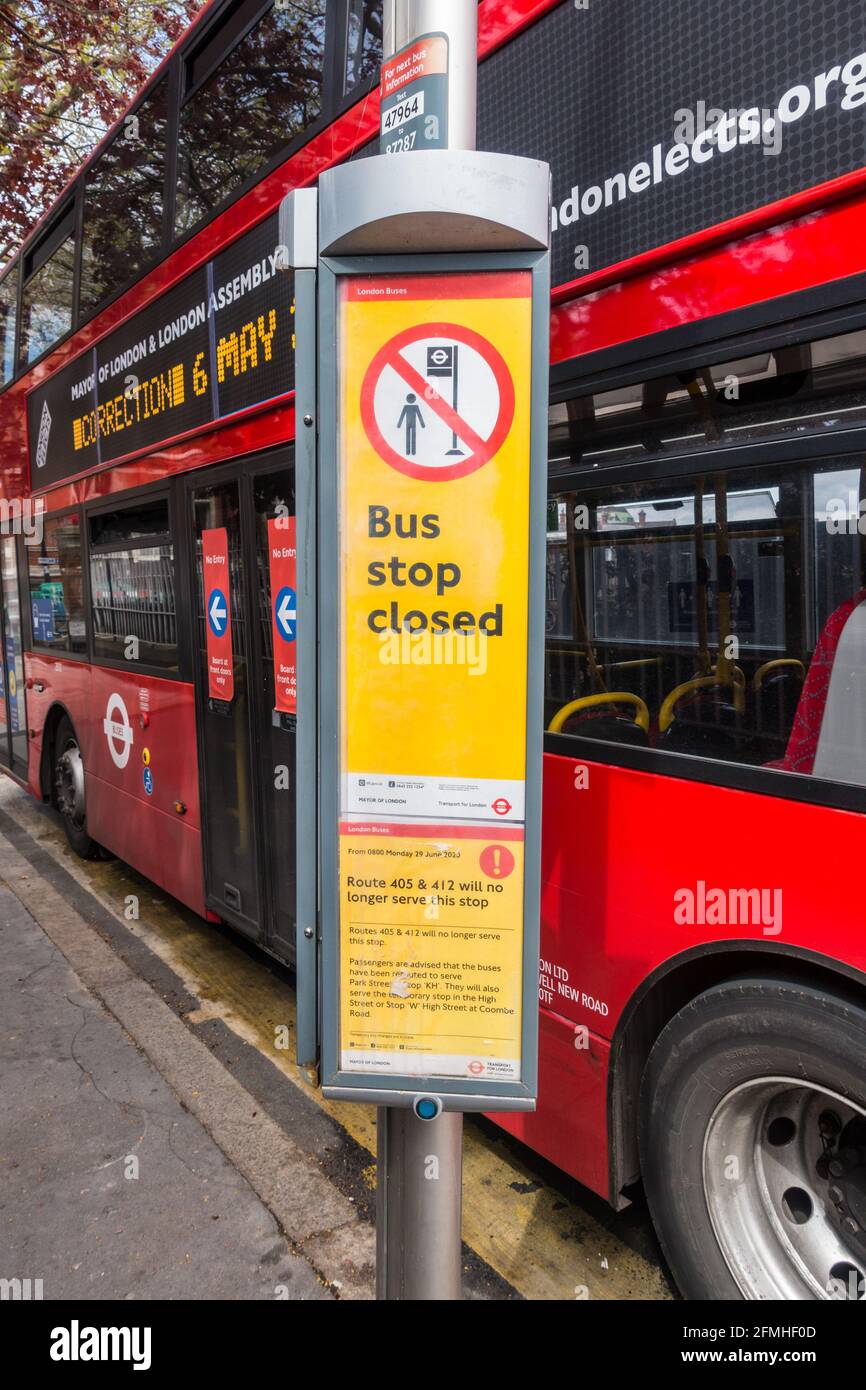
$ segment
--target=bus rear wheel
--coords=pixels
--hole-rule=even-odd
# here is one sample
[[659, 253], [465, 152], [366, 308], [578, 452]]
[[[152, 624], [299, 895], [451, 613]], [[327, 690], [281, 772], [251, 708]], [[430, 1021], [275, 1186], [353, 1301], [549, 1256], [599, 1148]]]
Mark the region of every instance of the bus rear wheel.
[[866, 1052], [866, 1009], [831, 991], [769, 977], [732, 980], [704, 992], [680, 1011], [660, 1034], [648, 1058], [641, 1089], [641, 1164], [650, 1209], [667, 1261], [684, 1296], [694, 1299], [866, 1300], [866, 1079], [861, 1062]]
[[100, 848], [88, 833], [86, 817], [84, 763], [74, 729], [68, 717], [63, 716], [58, 725], [55, 738], [53, 779], [54, 785], [54, 803], [60, 815], [67, 838], [73, 850], [83, 859], [92, 859], [99, 856]]

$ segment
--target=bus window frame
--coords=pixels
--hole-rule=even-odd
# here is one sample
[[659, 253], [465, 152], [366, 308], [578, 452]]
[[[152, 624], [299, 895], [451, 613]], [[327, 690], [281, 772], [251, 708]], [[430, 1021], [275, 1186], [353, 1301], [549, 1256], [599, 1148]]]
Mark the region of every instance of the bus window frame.
[[[866, 299], [853, 297], [850, 282], [844, 295], [833, 285], [757, 305], [728, 316], [720, 316], [557, 364], [552, 370], [551, 405], [575, 397], [637, 384], [687, 368], [711, 366], [751, 354], [866, 329]], [[742, 442], [601, 467], [579, 464], [548, 475], [548, 497], [623, 484], [691, 478], [771, 466], [800, 465], [823, 458], [842, 459], [850, 455], [866, 468], [866, 422], [848, 429], [818, 430], [808, 436], [772, 437], [749, 443]], [[596, 763], [845, 810], [866, 811], [866, 788], [788, 771], [560, 733], [544, 730], [544, 752], [582, 763]], [[857, 288], [866, 295], [866, 276], [857, 276]], [[807, 296], [806, 314], [796, 312]], [[729, 325], [731, 334], [718, 333]]]
[[[188, 537], [184, 535], [182, 522], [183, 514], [179, 490], [182, 479], [170, 478], [110, 494], [83, 506], [87, 551], [87, 603], [88, 661], [93, 666], [130, 672], [134, 675], [188, 684], [192, 682], [192, 635], [190, 619], [191, 597], [187, 580]], [[103, 656], [95, 654], [95, 637], [93, 628], [90, 567], [91, 555], [136, 547], [125, 543], [91, 544], [90, 525], [93, 518], [110, 513], [133, 510], [142, 502], [151, 499], [168, 501], [168, 531], [157, 539], [157, 544], [167, 540], [171, 543], [176, 611], [177, 668], [172, 670], [149, 663]]]
[[[175, 89], [178, 66], [173, 60], [165, 67], [158, 69], [133, 103], [124, 111], [76, 176], [77, 204], [75, 226], [76, 249], [75, 260], [74, 315], [75, 330], [101, 312], [152, 270], [171, 253], [170, 226], [167, 216], [167, 198], [173, 189], [169, 166], [172, 161], [176, 164], [176, 142], [172, 142], [172, 113], [175, 102]], [[141, 268], [83, 313], [80, 304], [87, 182], [104, 156], [121, 136], [125, 121], [135, 115], [153, 97], [162, 81], [166, 82], [165, 152], [163, 163], [162, 213], [159, 241], [153, 253], [142, 261]]]
[[17, 379], [18, 371], [19, 330], [22, 289], [22, 276], [20, 272], [23, 262], [23, 257], [17, 252], [0, 274], [0, 286], [13, 276], [15, 277], [15, 296], [12, 350], [12, 371], [7, 381], [0, 382], [0, 394]]
[[87, 549], [87, 523], [83, 504], [76, 504], [44, 512], [42, 518], [44, 524], [60, 520], [69, 515], [77, 513], [79, 517], [79, 527], [82, 574], [82, 595], [85, 625], [85, 652], [74, 652], [41, 644], [37, 647], [34, 642], [32, 628], [32, 601], [29, 552], [36, 547], [24, 547], [26, 582], [25, 589], [27, 600], [23, 625], [25, 650], [34, 657], [41, 658], [51, 661], [69, 661], [86, 664], [90, 662], [91, 643], [89, 560]]
[[[12, 378], [2, 389], [6, 389], [15, 380], [31, 371], [76, 331], [79, 275], [80, 245], [79, 233], [81, 185], [80, 178], [67, 195], [63, 196], [44, 228], [19, 254], [18, 261], [20, 268], [15, 340], [15, 352], [16, 368]], [[21, 358], [23, 318], [22, 313], [25, 288], [71, 235], [73, 243], [73, 267], [71, 321], [69, 330], [60, 335], [32, 360], [22, 363]], [[64, 235], [64, 225], [69, 219], [69, 226]]]
[[[202, 29], [191, 34], [176, 56], [179, 67], [178, 86], [174, 94], [176, 101], [170, 113], [168, 126], [174, 157], [174, 175], [171, 187], [172, 221], [169, 229], [171, 238], [169, 254], [198, 234], [231, 206], [242, 198], [332, 123], [339, 113], [329, 108], [328, 101], [333, 99], [333, 88], [329, 91], [326, 79], [330, 67], [327, 49], [329, 29], [326, 21], [323, 40], [323, 73], [321, 111], [317, 119], [280, 149], [247, 179], [190, 227], [178, 233], [175, 225], [178, 156], [181, 114], [183, 107], [210, 78], [220, 65], [273, 6], [273, 0], [260, 7], [254, 21], [241, 29], [233, 43], [225, 50], [207, 73], [187, 90], [184, 84], [186, 66], [192, 55], [191, 51], [199, 48], [209, 32], [225, 19], [225, 11], [231, 8], [232, 0], [225, 0], [215, 7], [212, 18]], [[348, 24], [348, 12], [344, 0], [337, 0], [341, 29]]]
[[[20, 532], [14, 536], [15, 569], [20, 617], [21, 658], [26, 672], [26, 660], [28, 653], [32, 651], [30, 621], [31, 617], [29, 577], [29, 567], [24, 535]], [[12, 747], [11, 710], [11, 699], [7, 669], [4, 684], [3, 702], [6, 718], [6, 731], [0, 733], [0, 738], [5, 744], [9, 760], [3, 763], [0, 771], [26, 784], [28, 759], [16, 755]], [[8, 629], [5, 593], [0, 585], [0, 640], [3, 644], [0, 660], [5, 658]], [[29, 744], [29, 722], [27, 716], [28, 691], [25, 678], [23, 693], [25, 718], [23, 732]]]

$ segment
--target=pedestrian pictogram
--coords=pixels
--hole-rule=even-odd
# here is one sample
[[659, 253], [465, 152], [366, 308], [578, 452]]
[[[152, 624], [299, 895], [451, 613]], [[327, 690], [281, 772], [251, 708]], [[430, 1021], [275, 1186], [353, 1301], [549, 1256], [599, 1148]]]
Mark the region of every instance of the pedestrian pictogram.
[[220, 589], [214, 589], [211, 594], [208, 610], [208, 622], [215, 636], [220, 637], [224, 635], [228, 618], [228, 609], [224, 595]]
[[511, 373], [499, 351], [484, 336], [464, 326], [445, 322], [430, 322], [399, 332], [376, 353], [364, 376], [361, 391], [361, 414], [366, 434], [379, 455], [396, 470], [415, 478], [443, 481], [466, 476], [490, 461], [503, 445], [513, 422], [515, 395]]
[[279, 590], [275, 605], [275, 618], [277, 630], [284, 641], [290, 642], [295, 640], [297, 623], [297, 602], [295, 590], [287, 586]]
[[417, 404], [417, 397], [413, 392], [406, 395], [406, 401], [398, 421], [398, 430], [405, 420], [405, 452], [408, 458], [416, 455], [416, 445], [417, 425], [425, 429], [423, 414]]

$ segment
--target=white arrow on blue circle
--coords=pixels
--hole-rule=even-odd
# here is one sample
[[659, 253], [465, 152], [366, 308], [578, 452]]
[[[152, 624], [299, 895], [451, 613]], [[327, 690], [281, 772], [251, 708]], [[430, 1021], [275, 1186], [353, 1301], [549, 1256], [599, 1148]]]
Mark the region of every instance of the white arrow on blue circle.
[[275, 604], [275, 613], [278, 630], [285, 641], [295, 641], [297, 618], [297, 603], [295, 591], [290, 586], [285, 586], [278, 593]]
[[226, 627], [228, 612], [225, 597], [218, 588], [212, 591], [212, 597], [208, 615], [211, 628], [217, 637], [223, 635]]

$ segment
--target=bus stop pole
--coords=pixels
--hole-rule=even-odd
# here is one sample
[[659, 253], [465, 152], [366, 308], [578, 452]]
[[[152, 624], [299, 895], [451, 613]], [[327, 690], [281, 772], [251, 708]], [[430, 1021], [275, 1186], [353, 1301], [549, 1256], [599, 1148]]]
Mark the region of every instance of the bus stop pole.
[[[377, 1299], [416, 1301], [459, 1300], [462, 1295], [461, 1239], [463, 1115], [459, 1112], [440, 1112], [432, 1118], [421, 1118], [414, 1107], [379, 1106], [377, 1114]], [[384, 0], [383, 56], [386, 60], [415, 40], [429, 33], [446, 33], [449, 47], [448, 115], [448, 148], [474, 150], [476, 129], [477, 5], [445, 3], [441, 0]], [[391, 156], [399, 160], [410, 154]]]
[[463, 1115], [458, 1112], [442, 1113], [430, 1121], [420, 1118], [409, 1108], [382, 1106], [377, 1111], [377, 1299], [382, 1300], [459, 1300], [462, 1295], [461, 1231]]

